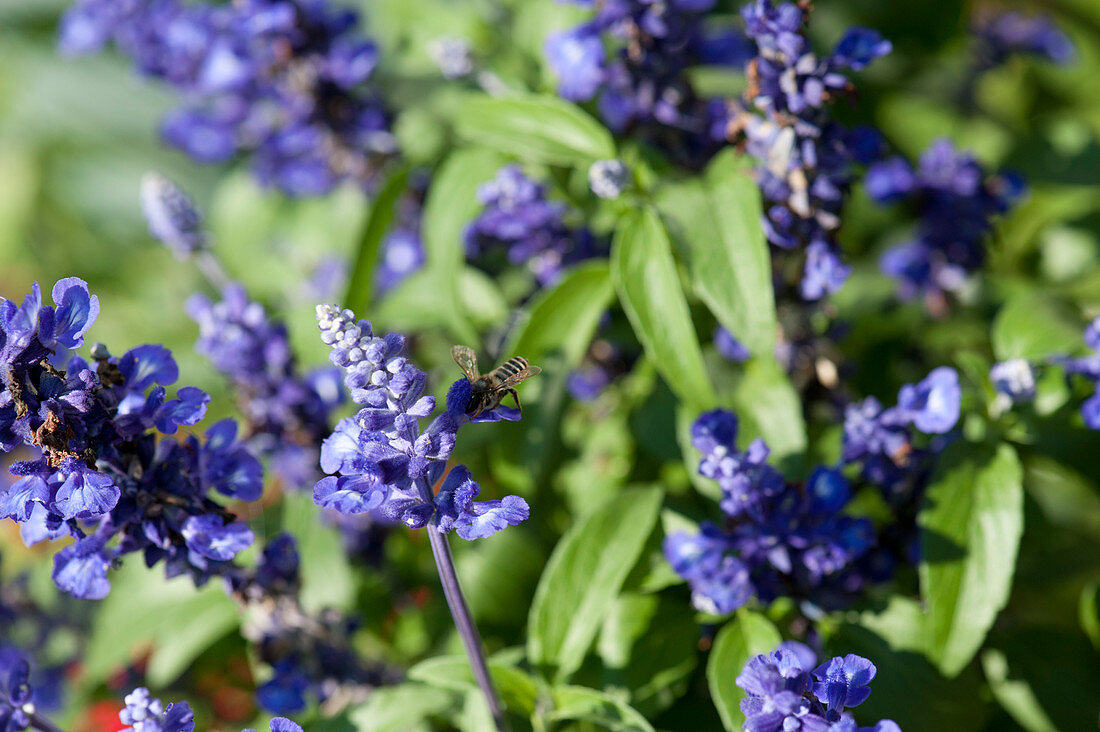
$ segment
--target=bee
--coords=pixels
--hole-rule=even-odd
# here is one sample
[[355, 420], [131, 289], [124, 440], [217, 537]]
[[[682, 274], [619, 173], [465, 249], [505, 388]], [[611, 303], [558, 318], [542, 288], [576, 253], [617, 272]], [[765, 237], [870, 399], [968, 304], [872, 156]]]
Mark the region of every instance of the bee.
[[452, 356], [472, 385], [472, 392], [464, 413], [473, 418], [500, 405], [505, 395], [511, 394], [518, 409], [522, 412], [520, 400], [514, 387], [527, 379], [540, 373], [542, 368], [530, 364], [524, 357], [513, 357], [486, 374], [479, 373], [476, 353], [468, 347], [457, 345], [452, 348]]

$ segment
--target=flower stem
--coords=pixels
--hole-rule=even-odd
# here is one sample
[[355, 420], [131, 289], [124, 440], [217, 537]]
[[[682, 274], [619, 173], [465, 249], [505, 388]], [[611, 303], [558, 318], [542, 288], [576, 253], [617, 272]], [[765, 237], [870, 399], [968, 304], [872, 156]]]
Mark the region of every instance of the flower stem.
[[484, 655], [481, 638], [462, 593], [456, 573], [447, 537], [430, 524], [425, 530], [428, 534], [443, 589], [457, 629], [462, 640], [475, 678], [485, 697], [498, 731], [504, 732], [508, 729]]
[[30, 728], [39, 732], [63, 732], [62, 729], [47, 718], [37, 713], [33, 713], [29, 715], [30, 719]]
[[229, 284], [230, 280], [219, 260], [210, 252], [210, 251], [204, 250], [197, 253], [195, 257], [195, 261], [196, 265], [212, 286], [220, 292]]

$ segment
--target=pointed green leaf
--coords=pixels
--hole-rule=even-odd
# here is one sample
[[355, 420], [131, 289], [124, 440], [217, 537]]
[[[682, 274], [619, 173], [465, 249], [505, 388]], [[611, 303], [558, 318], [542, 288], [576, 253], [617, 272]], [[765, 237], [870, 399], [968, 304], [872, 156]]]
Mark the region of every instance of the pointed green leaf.
[[736, 384], [733, 396], [734, 409], [742, 421], [742, 433], [739, 437], [740, 442], [746, 443], [757, 437], [763, 438], [772, 452], [772, 461], [803, 453], [807, 444], [806, 427], [802, 412], [802, 403], [788, 376], [774, 360], [754, 359], [745, 365], [743, 376]]
[[658, 489], [631, 489], [612, 498], [570, 529], [558, 543], [539, 582], [528, 618], [528, 656], [532, 663], [555, 668], [555, 678], [564, 679], [578, 669], [627, 576], [636, 563], [645, 544], [657, 521], [662, 494]]
[[585, 164], [598, 159], [615, 158], [616, 152], [611, 135], [601, 123], [575, 105], [556, 96], [535, 96], [495, 97], [472, 95], [460, 105], [455, 121], [458, 134], [470, 142], [486, 146], [531, 162], [566, 165]]
[[429, 717], [446, 711], [456, 704], [455, 696], [451, 692], [420, 684], [404, 683], [398, 686], [378, 688], [372, 691], [368, 700], [350, 712], [349, 718], [357, 732], [417, 732], [430, 729], [427, 721]]
[[761, 206], [759, 189], [742, 160], [730, 149], [715, 157], [706, 170], [702, 182], [692, 181], [669, 190], [661, 208], [676, 225], [682, 242], [690, 254], [693, 287], [721, 324], [738, 338], [755, 357], [771, 360], [777, 333], [777, 325], [769, 247], [761, 223]]
[[734, 683], [747, 661], [756, 655], [773, 651], [782, 640], [781, 634], [767, 618], [759, 613], [741, 609], [734, 618], [721, 629], [715, 638], [708, 661], [706, 673], [712, 699], [727, 730], [740, 730], [745, 717], [740, 710], [740, 703], [746, 693]]
[[[408, 678], [439, 688], [463, 692], [478, 689], [467, 658], [463, 656], [440, 656], [423, 661], [408, 670]], [[501, 699], [509, 710], [522, 716], [529, 716], [535, 709], [538, 690], [536, 683], [528, 674], [512, 665], [489, 658], [489, 670]]]
[[517, 327], [508, 347], [504, 349], [506, 353], [522, 355], [532, 361], [539, 361], [545, 354], [562, 351], [566, 365], [575, 366], [579, 364], [591, 342], [601, 317], [614, 296], [608, 263], [597, 260], [578, 265], [570, 270], [551, 288], [540, 293], [532, 303], [526, 316]]
[[501, 159], [494, 152], [478, 149], [456, 151], [445, 161], [434, 176], [425, 201], [422, 223], [422, 230], [426, 257], [424, 281], [446, 305], [439, 316], [448, 322], [454, 334], [473, 343], [477, 338], [464, 313], [459, 292], [459, 281], [464, 269], [465, 255], [464, 230], [481, 208], [476, 196], [478, 186], [492, 178], [501, 165]]
[[977, 653], [998, 612], [1008, 600], [1023, 526], [1022, 468], [1014, 449], [1007, 444], [991, 447], [958, 442], [945, 452], [926, 494], [926, 500], [918, 518], [921, 534], [922, 559], [919, 568], [921, 593], [928, 612], [929, 654], [945, 675], [956, 676]]
[[551, 693], [554, 709], [547, 716], [549, 721], [575, 720], [592, 722], [600, 728], [617, 732], [652, 732], [653, 728], [644, 716], [621, 700], [603, 692], [580, 686], [563, 686], [553, 689]]
[[706, 372], [699, 343], [664, 225], [652, 209], [644, 208], [626, 213], [619, 222], [612, 245], [611, 262], [612, 279], [624, 309], [647, 354], [670, 387], [680, 399], [700, 409], [709, 408], [716, 402], [715, 394]]
[[388, 231], [396, 213], [398, 200], [404, 192], [408, 174], [407, 168], [402, 167], [391, 174], [376, 196], [360, 231], [346, 292], [342, 305], [358, 314], [366, 312], [372, 297], [375, 273], [381, 242]]
[[1030, 293], [1010, 299], [997, 314], [992, 326], [991, 337], [994, 353], [999, 361], [1014, 358], [1039, 359], [1053, 355], [1073, 353], [1082, 347], [1082, 329], [1068, 310], [1051, 300]]

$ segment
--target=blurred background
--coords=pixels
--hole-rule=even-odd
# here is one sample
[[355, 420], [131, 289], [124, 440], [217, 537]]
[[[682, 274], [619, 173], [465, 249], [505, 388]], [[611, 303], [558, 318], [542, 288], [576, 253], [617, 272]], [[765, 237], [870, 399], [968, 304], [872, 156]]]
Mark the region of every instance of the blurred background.
[[[216, 254], [232, 277], [287, 321], [299, 361], [307, 368], [325, 363], [327, 350], [316, 337], [313, 304], [340, 299], [371, 201], [350, 186], [318, 199], [295, 199], [259, 187], [245, 166], [201, 166], [157, 141], [158, 122], [175, 100], [162, 85], [135, 76], [128, 60], [111, 51], [73, 59], [57, 54], [56, 33], [63, 0], [0, 0], [0, 295], [19, 300], [35, 280], [47, 287], [62, 276], [81, 276], [100, 299], [103, 312], [89, 336], [119, 353], [144, 342], [171, 347], [180, 365], [181, 384], [194, 384], [214, 396], [208, 421], [233, 414], [233, 399], [223, 379], [192, 349], [199, 330], [182, 308], [191, 292], [212, 290], [193, 264], [178, 261], [149, 235], [138, 200], [141, 176], [153, 169], [179, 183], [205, 211]], [[993, 303], [1034, 287], [1079, 306], [1080, 318], [1100, 314], [1100, 4], [1094, 0], [1045, 0], [1009, 6], [1049, 13], [1074, 42], [1077, 57], [1065, 66], [1020, 57], [983, 74], [974, 73], [971, 21], [983, 6], [959, 0], [820, 0], [811, 33], [827, 47], [851, 24], [875, 28], [894, 43], [894, 52], [860, 75], [859, 98], [836, 105], [840, 120], [876, 125], [896, 149], [914, 158], [939, 136], [974, 151], [987, 170], [1015, 169], [1029, 184], [1027, 198], [1000, 223], [989, 266]], [[160, 652], [153, 678], [187, 688], [206, 729], [238, 729], [257, 714], [251, 698], [255, 683], [231, 614], [213, 597], [170, 582], [153, 592], [141, 566], [120, 569], [110, 598], [94, 608], [52, 596], [48, 548], [23, 549], [16, 526], [0, 524], [4, 576], [30, 571], [30, 591], [74, 623], [50, 651], [60, 659], [81, 644], [85, 658], [66, 672], [74, 682], [62, 716], [75, 732], [117, 729], [118, 696], [150, 671], [147, 641], [187, 618], [209, 618], [172, 657]], [[566, 406], [551, 481], [560, 500], [537, 522], [476, 547], [456, 547], [470, 599], [491, 649], [520, 637], [526, 608], [553, 543], [576, 514], [628, 482], [646, 480], [685, 490], [690, 480], [675, 443], [675, 408], [671, 394], [644, 365], [610, 401]], [[380, 84], [398, 112], [393, 129], [410, 163], [430, 171], [454, 145], [452, 86], [439, 75], [430, 47], [438, 37], [462, 37], [503, 85], [553, 93], [553, 81], [541, 55], [545, 34], [574, 24], [584, 10], [552, 0], [378, 0], [359, 4], [366, 30], [381, 46]], [[400, 663], [459, 647], [448, 625], [424, 540], [404, 533], [384, 538], [387, 561], [383, 569], [344, 556], [334, 530], [312, 522], [309, 498], [298, 494], [280, 502], [278, 486], [267, 494], [258, 534], [290, 526], [302, 533], [306, 593], [312, 606], [370, 607], [357, 641], [364, 650]], [[835, 301], [839, 317], [853, 323], [845, 355], [861, 367], [851, 376], [857, 393], [888, 395], [922, 369], [905, 360], [919, 331], [923, 363], [938, 364], [954, 351], [987, 341], [992, 304], [930, 320], [919, 303], [895, 305], [892, 283], [878, 272], [878, 254], [905, 235], [911, 223], [874, 204], [858, 184], [847, 208], [841, 241], [855, 272]], [[1041, 552], [1018, 575], [1014, 609], [1074, 626], [1081, 583], [1100, 578], [1100, 510], [1093, 499], [1082, 516], [1050, 529], [1072, 533], [1072, 561], [1048, 575]], [[385, 307], [382, 296], [376, 326], [411, 328], [436, 392], [455, 378], [446, 313]], [[459, 448], [466, 462], [492, 464], [483, 483], [522, 484], [527, 478], [507, 474], [519, 461], [486, 450], [500, 435], [491, 427]], [[470, 292], [486, 342], [506, 331], [514, 298], [503, 292]], [[738, 94], [745, 79], [728, 69], [699, 68], [694, 81], [706, 93]], [[1052, 447], [1081, 475], [1096, 476], [1100, 456], [1070, 443]], [[1080, 703], [1096, 720], [1095, 658], [1082, 661]], [[1004, 711], [990, 710], [973, 729], [1017, 729]], [[1044, 693], [1061, 695], [1053, 666], [1041, 674]], [[531, 385], [532, 415], [553, 387]], [[160, 625], [126, 624], [144, 614], [160, 616]], [[1065, 636], [1038, 634], [1036, 645], [1061, 644]], [[721, 3], [727, 22], [736, 25], [736, 3]], [[548, 450], [545, 442], [527, 442], [528, 453]], [[701, 729], [718, 721], [699, 712]]]

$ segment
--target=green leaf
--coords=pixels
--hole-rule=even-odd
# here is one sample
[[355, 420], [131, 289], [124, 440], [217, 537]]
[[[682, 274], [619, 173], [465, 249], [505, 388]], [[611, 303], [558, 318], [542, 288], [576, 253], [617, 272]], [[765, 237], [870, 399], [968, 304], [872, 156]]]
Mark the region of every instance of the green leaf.
[[536, 363], [546, 354], [561, 351], [566, 365], [575, 366], [579, 364], [590, 344], [600, 320], [614, 296], [608, 262], [594, 260], [577, 266], [568, 271], [553, 288], [541, 292], [531, 305], [528, 314], [517, 326], [505, 352], [521, 355]]
[[[883, 613], [862, 613], [856, 622], [843, 623], [829, 642], [824, 657], [854, 653], [873, 660], [877, 668], [871, 697], [856, 710], [860, 719], [870, 720], [882, 718], [892, 718], [905, 730], [916, 732], [942, 730], [982, 730], [990, 711], [989, 705], [983, 701], [984, 686], [980, 674], [972, 667], [953, 679], [946, 679], [924, 656], [928, 644], [927, 619], [918, 602], [906, 597], [893, 596]], [[915, 699], [921, 700], [918, 705], [911, 702]]]
[[356, 588], [355, 580], [346, 556], [338, 529], [321, 521], [321, 510], [313, 503], [311, 490], [286, 493], [284, 500], [283, 523], [282, 530], [295, 538], [300, 558], [301, 582], [300, 598], [305, 609], [316, 612], [329, 607], [349, 610], [353, 607]]
[[710, 408], [716, 401], [715, 393], [707, 375], [695, 329], [672, 254], [667, 232], [659, 217], [651, 208], [630, 211], [623, 216], [616, 230], [611, 252], [611, 276], [623, 307], [647, 354], [677, 397], [699, 409]]
[[1100, 697], [1095, 692], [1095, 682], [1100, 676], [1100, 658], [1093, 647], [1078, 631], [1047, 627], [1029, 627], [998, 630], [981, 657], [983, 670], [994, 697], [1019, 725], [1030, 732], [1047, 732], [1091, 729], [1097, 727], [1100, 716]]
[[611, 499], [572, 527], [559, 542], [547, 563], [534, 597], [528, 620], [528, 656], [532, 663], [555, 668], [556, 679], [564, 679], [579, 668], [599, 628], [631, 569], [635, 564], [657, 520], [662, 493], [656, 489], [630, 489]]
[[777, 333], [777, 327], [770, 254], [761, 223], [761, 208], [759, 188], [749, 175], [743, 162], [731, 149], [717, 156], [708, 167], [698, 193], [703, 197], [703, 205], [689, 208], [675, 219], [684, 227], [684, 242], [690, 252], [692, 279], [695, 290], [721, 324], [738, 338], [754, 356], [771, 361]]
[[994, 649], [983, 652], [981, 659], [984, 671], [994, 697], [1016, 722], [1029, 732], [1058, 732], [1057, 728], [1045, 713], [1034, 693], [1026, 681], [1009, 678], [1008, 660], [1002, 652]]
[[[408, 678], [442, 689], [463, 692], [478, 689], [467, 658], [463, 656], [441, 656], [423, 661], [408, 670]], [[511, 712], [529, 717], [535, 710], [538, 688], [534, 679], [528, 674], [512, 665], [489, 658], [488, 663], [490, 672], [502, 701]]]
[[[625, 688], [630, 691], [632, 705], [648, 714], [668, 707], [686, 690], [688, 680], [697, 663], [696, 641], [698, 637], [698, 628], [690, 613], [686, 612], [680, 599], [658, 594], [624, 594], [612, 606], [603, 624], [597, 646], [604, 668], [602, 687], [606, 689]], [[662, 566], [669, 566], [662, 556]]]
[[998, 313], [992, 325], [991, 337], [994, 354], [1001, 361], [1013, 358], [1038, 359], [1061, 353], [1073, 353], [1081, 348], [1082, 340], [1081, 329], [1070, 312], [1050, 299], [1028, 293], [1009, 300]]
[[468, 266], [463, 268], [460, 277], [459, 295], [464, 311], [478, 327], [486, 328], [503, 324], [507, 317], [510, 309], [495, 281], [479, 269]]
[[610, 695], [590, 688], [578, 686], [561, 686], [553, 689], [551, 693], [554, 709], [547, 716], [548, 721], [576, 720], [592, 722], [601, 728], [618, 732], [652, 732], [653, 728], [643, 715], [621, 700]]
[[402, 167], [392, 172], [378, 193], [363, 224], [358, 240], [346, 292], [342, 305], [360, 315], [366, 312], [371, 300], [380, 245], [396, 214], [398, 200], [404, 192], [408, 175], [408, 168]]
[[943, 454], [918, 518], [921, 534], [922, 561], [919, 567], [921, 593], [929, 615], [929, 655], [947, 677], [955, 676], [964, 668], [979, 649], [996, 616], [1008, 600], [1023, 526], [1022, 469], [1014, 448], [1004, 443], [995, 448], [958, 442]]
[[444, 162], [434, 176], [426, 198], [423, 211], [422, 228], [426, 256], [424, 286], [433, 288], [446, 306], [440, 315], [448, 322], [453, 334], [474, 343], [478, 338], [465, 317], [459, 293], [459, 281], [464, 270], [465, 248], [463, 239], [465, 227], [476, 215], [481, 206], [476, 197], [477, 187], [493, 177], [501, 164], [500, 157], [491, 151], [466, 149], [455, 152]]
[[711, 696], [726, 729], [731, 731], [740, 730], [745, 718], [740, 709], [740, 703], [746, 694], [735, 682], [747, 661], [756, 655], [773, 651], [783, 641], [780, 632], [765, 616], [742, 608], [717, 634], [709, 656], [706, 673]]
[[460, 105], [455, 121], [458, 134], [467, 140], [531, 162], [566, 165], [586, 164], [598, 159], [615, 158], [616, 152], [611, 135], [601, 123], [575, 105], [556, 96], [539, 96], [493, 97], [472, 95]]
[[1095, 581], [1090, 583], [1083, 588], [1079, 597], [1078, 608], [1078, 617], [1080, 626], [1096, 649], [1100, 651], [1100, 581]]
[[147, 670], [148, 680], [155, 687], [166, 686], [177, 678], [212, 644], [237, 628], [240, 621], [237, 607], [217, 582], [198, 590], [187, 576], [165, 581], [162, 568], [149, 569], [135, 556], [113, 573], [111, 593], [96, 606], [88, 646], [83, 659], [85, 678], [95, 681], [103, 679], [116, 669], [129, 663], [144, 646], [151, 645], [153, 649]]
[[358, 732], [417, 732], [431, 729], [427, 723], [428, 717], [448, 711], [455, 703], [455, 697], [451, 692], [419, 684], [406, 683], [393, 687], [380, 687], [372, 691], [367, 702], [355, 708], [348, 716]]
[[801, 454], [807, 446], [806, 427], [802, 412], [802, 402], [786, 374], [774, 360], [760, 360], [754, 359], [745, 365], [743, 376], [734, 387], [733, 404], [742, 424], [739, 441], [744, 446], [757, 437], [763, 438], [772, 452], [771, 460], [776, 461]]

